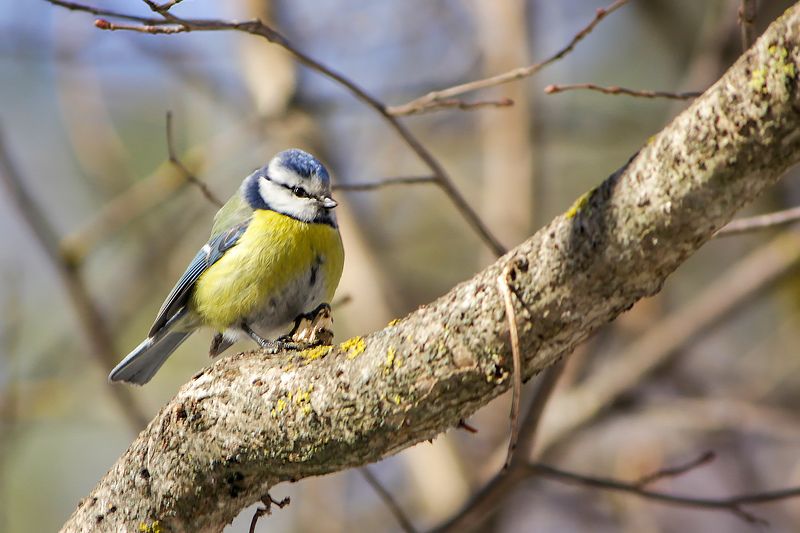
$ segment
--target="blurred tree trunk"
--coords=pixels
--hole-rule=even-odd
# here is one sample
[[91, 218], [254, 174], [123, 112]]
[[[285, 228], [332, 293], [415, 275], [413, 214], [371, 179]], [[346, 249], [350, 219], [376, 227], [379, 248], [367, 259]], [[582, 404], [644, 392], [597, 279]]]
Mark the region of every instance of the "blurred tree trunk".
[[[482, 148], [482, 165], [483, 187], [481, 195], [481, 211], [483, 218], [503, 243], [518, 243], [529, 234], [534, 218], [535, 177], [533, 171], [533, 144], [531, 140], [531, 112], [526, 82], [516, 82], [488, 89], [480, 98], [493, 99], [510, 98], [514, 103], [513, 107], [478, 111]], [[483, 55], [483, 75], [488, 77], [530, 63], [527, 48], [526, 2], [522, 0], [509, 0], [498, 2], [483, 0], [474, 0], [474, 5], [479, 47]]]

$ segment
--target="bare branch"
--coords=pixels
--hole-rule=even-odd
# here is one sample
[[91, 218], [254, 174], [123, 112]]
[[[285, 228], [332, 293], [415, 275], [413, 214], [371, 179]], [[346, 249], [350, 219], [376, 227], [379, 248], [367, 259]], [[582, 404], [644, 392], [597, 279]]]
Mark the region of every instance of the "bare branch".
[[512, 353], [512, 369], [513, 375], [511, 411], [510, 415], [511, 421], [511, 430], [505, 464], [505, 469], [510, 466], [516, 446], [519, 433], [519, 414], [522, 384], [521, 361], [516, 313], [514, 307], [510, 282], [515, 275], [513, 273], [515, 266], [512, 260], [503, 272], [497, 279], [497, 285], [502, 295], [508, 324]]
[[168, 34], [185, 33], [192, 30], [184, 26], [157, 25], [146, 24], [138, 25], [115, 23], [110, 22], [104, 19], [96, 19], [93, 24], [99, 29], [113, 31], [118, 31], [118, 30], [152, 34]]
[[[81, 328], [81, 332], [90, 346], [92, 355], [103, 372], [107, 372], [116, 362], [117, 352], [103, 316], [90, 294], [75, 263], [59, 251], [59, 237], [47, 219], [43, 211], [24, 186], [25, 181], [21, 176], [5, 144], [2, 131], [0, 131], [0, 180], [5, 186], [10, 199], [42, 248], [70, 300]], [[117, 387], [112, 387], [108, 389], [132, 430], [137, 431], [146, 425], [147, 419], [128, 390]]]
[[503, 468], [487, 483], [455, 514], [444, 523], [433, 530], [437, 533], [456, 533], [474, 528], [492, 516], [494, 510], [517, 485], [521, 481], [527, 477], [528, 458], [533, 446], [540, 417], [564, 368], [564, 364], [561, 361], [545, 370], [530, 406], [520, 429], [518, 445], [510, 461], [506, 461], [507, 467]]
[[195, 176], [181, 161], [178, 157], [174, 148], [172, 124], [172, 115], [171, 111], [167, 111], [166, 116], [166, 133], [168, 156], [169, 160], [182, 174], [185, 179], [199, 188], [205, 198], [210, 202], [218, 207], [222, 207], [223, 203], [212, 193], [207, 184]]
[[161, 18], [154, 18], [137, 16], [115, 11], [78, 3], [61, 0], [45, 0], [50, 3], [73, 11], [77, 11], [86, 12], [95, 15], [109, 17], [136, 22], [147, 25], [159, 25], [169, 23]]
[[178, 4], [182, 2], [182, 0], [170, 0], [162, 4], [158, 4], [150, 0], [144, 0], [145, 3], [150, 7], [152, 11], [159, 13], [166, 13], [173, 7]]
[[752, 45], [756, 38], [756, 34], [755, 23], [757, 15], [757, 0], [742, 0], [738, 12], [738, 16], [741, 29], [742, 46], [743, 50], [747, 50]]
[[276, 500], [270, 495], [268, 494], [261, 499], [263, 507], [258, 508], [252, 517], [249, 529], [249, 533], [254, 533], [259, 519], [265, 515], [269, 516], [272, 512], [272, 505], [276, 505], [281, 509], [290, 504], [290, 498], [286, 497], [281, 500]]
[[[135, 182], [128, 188], [106, 202], [79, 227], [62, 239], [61, 246], [62, 253], [66, 255], [76, 264], [81, 263], [92, 249], [118, 231], [133, 220], [191, 183], [184, 172], [168, 158], [149, 175]], [[224, 152], [240, 142], [241, 129], [237, 127], [229, 131], [222, 131], [209, 141], [198, 144], [185, 151], [181, 159], [190, 163], [193, 168], [201, 168], [208, 154], [220, 150]], [[248, 121], [242, 127], [248, 127], [254, 122]], [[167, 149], [169, 153], [171, 142], [167, 139]], [[176, 152], [173, 145], [172, 151], [174, 156]]]
[[596, 489], [616, 491], [630, 494], [650, 500], [678, 506], [712, 510], [721, 510], [730, 512], [739, 518], [749, 523], [763, 525], [769, 525], [766, 521], [743, 509], [743, 505], [752, 505], [773, 502], [793, 498], [800, 497], [800, 487], [794, 487], [772, 491], [750, 493], [724, 498], [702, 498], [672, 494], [648, 490], [635, 483], [629, 483], [606, 478], [584, 475], [566, 471], [541, 463], [533, 463], [528, 466], [529, 475], [536, 475], [566, 483]]
[[387, 107], [387, 111], [394, 116], [406, 116], [427, 113], [437, 111], [443, 109], [456, 109], [468, 111], [475, 110], [487, 107], [493, 107], [497, 108], [514, 106], [514, 101], [510, 98], [504, 98], [497, 100], [488, 100], [466, 101], [458, 99], [448, 99], [438, 100], [435, 106], [416, 107], [396, 106], [391, 106]]
[[578, 429], [593, 420], [618, 397], [642, 382], [645, 376], [659, 368], [688, 343], [709, 332], [713, 327], [794, 270], [800, 262], [800, 237], [793, 232], [786, 232], [758, 248], [720, 275], [691, 301], [666, 317], [633, 342], [619, 355], [607, 361], [580, 385], [564, 392], [552, 401], [543, 421], [540, 450], [551, 449]]
[[713, 237], [724, 237], [761, 230], [794, 223], [800, 220], [800, 207], [795, 207], [784, 210], [762, 215], [738, 219], [731, 222], [717, 232]]
[[342, 183], [333, 184], [333, 190], [352, 191], [370, 191], [387, 186], [398, 185], [404, 185], [428, 183], [436, 183], [436, 176], [401, 176], [399, 177], [391, 177], [373, 181], [366, 182]]
[[402, 530], [407, 533], [417, 533], [410, 520], [405, 514], [400, 506], [394, 499], [391, 493], [386, 489], [383, 486], [370, 470], [367, 466], [359, 470], [365, 479], [379, 496], [398, 522]]
[[526, 67], [521, 67], [490, 77], [431, 92], [423, 96], [401, 105], [393, 106], [388, 108], [391, 113], [398, 116], [415, 114], [442, 106], [441, 102], [462, 94], [502, 84], [532, 76], [545, 67], [561, 59], [572, 51], [578, 43], [588, 35], [597, 25], [604, 18], [630, 1], [631, 0], [617, 0], [607, 7], [597, 9], [595, 16], [590, 23], [575, 34], [567, 45], [543, 61]]
[[[183, 19], [164, 11], [156, 11], [165, 19], [159, 24], [153, 24], [151, 19], [127, 16], [119, 17], [117, 13], [110, 13], [94, 7], [71, 3], [69, 9], [81, 10], [92, 13], [142, 22], [146, 29], [137, 30], [147, 33], [184, 33], [194, 31], [239, 31], [261, 37], [283, 48], [292, 54], [298, 62], [316, 71], [341, 85], [357, 98], [377, 112], [396, 132], [413, 152], [429, 167], [436, 179], [436, 183], [450, 199], [462, 216], [497, 257], [507, 252], [505, 246], [496, 238], [457, 188], [445, 169], [426, 147], [394, 116], [388, 111], [387, 106], [353, 81], [302, 52], [291, 44], [282, 34], [258, 20], [235, 22], [212, 19]], [[133, 30], [127, 25], [119, 25], [112, 28], [104, 21], [97, 27], [105, 29]], [[150, 26], [167, 25], [168, 29], [160, 32]], [[60, 0], [46, 0], [61, 6]], [[151, 9], [155, 5], [150, 1]], [[617, 0], [621, 2], [629, 0]]]
[[552, 84], [545, 87], [543, 91], [547, 94], [554, 94], [574, 90], [589, 90], [611, 95], [624, 95], [636, 97], [651, 98], [661, 98], [677, 100], [688, 100], [696, 98], [703, 94], [700, 92], [671, 92], [630, 89], [617, 86], [610, 86], [606, 87], [597, 85], [592, 83], [580, 83], [578, 84], [566, 84], [560, 85]]
[[521, 427], [518, 443], [518, 449], [512, 460], [512, 467], [527, 463], [528, 458], [533, 451], [540, 420], [546, 406], [555, 389], [564, 369], [564, 361], [560, 360], [544, 371]]
[[710, 450], [705, 452], [696, 458], [684, 464], [666, 468], [653, 472], [642, 477], [633, 485], [637, 487], [642, 488], [664, 478], [669, 478], [676, 477], [695, 469], [700, 466], [710, 463], [716, 458], [716, 454]]

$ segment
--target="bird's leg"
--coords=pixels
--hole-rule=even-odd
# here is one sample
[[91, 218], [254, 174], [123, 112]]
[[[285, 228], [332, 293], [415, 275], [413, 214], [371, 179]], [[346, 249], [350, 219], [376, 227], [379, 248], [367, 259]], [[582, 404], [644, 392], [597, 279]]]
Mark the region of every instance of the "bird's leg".
[[280, 339], [276, 340], [269, 340], [262, 337], [257, 333], [246, 323], [241, 323], [241, 329], [262, 348], [270, 353], [276, 353], [282, 350], [295, 350], [302, 349], [304, 346], [297, 343], [284, 341]]

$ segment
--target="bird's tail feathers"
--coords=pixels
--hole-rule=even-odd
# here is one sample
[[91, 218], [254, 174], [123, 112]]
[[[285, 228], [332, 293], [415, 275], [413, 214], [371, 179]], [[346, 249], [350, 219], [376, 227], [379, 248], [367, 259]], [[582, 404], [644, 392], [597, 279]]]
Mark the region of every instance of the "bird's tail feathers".
[[173, 352], [193, 333], [193, 329], [186, 330], [172, 331], [176, 323], [185, 316], [186, 312], [184, 308], [174, 316], [170, 320], [163, 328], [143, 341], [114, 368], [109, 375], [109, 381], [121, 381], [141, 385], [148, 382]]

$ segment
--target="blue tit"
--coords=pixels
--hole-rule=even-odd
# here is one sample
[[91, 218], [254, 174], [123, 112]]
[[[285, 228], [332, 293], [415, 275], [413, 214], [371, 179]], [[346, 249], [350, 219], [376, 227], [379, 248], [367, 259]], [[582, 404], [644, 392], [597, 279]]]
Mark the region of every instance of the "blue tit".
[[165, 300], [146, 339], [112, 370], [109, 380], [146, 384], [175, 349], [198, 328], [208, 327], [216, 332], [210, 351], [212, 356], [218, 355], [239, 339], [248, 338], [273, 351], [282, 347], [281, 340], [266, 340], [287, 329], [294, 320], [331, 301], [343, 270], [344, 253], [334, 210], [337, 204], [331, 196], [330, 178], [326, 168], [312, 155], [295, 148], [278, 153], [268, 164], [245, 178], [238, 191], [215, 215], [210, 239], [196, 255]]

